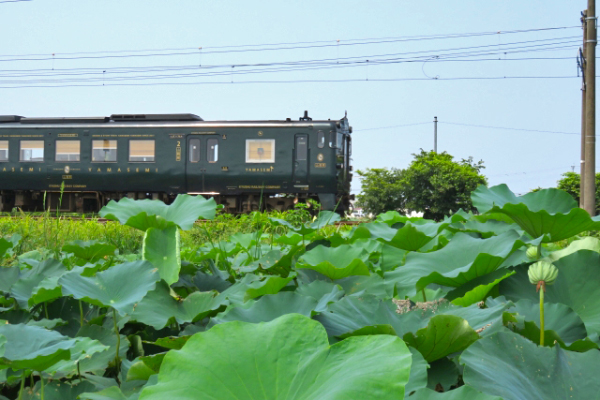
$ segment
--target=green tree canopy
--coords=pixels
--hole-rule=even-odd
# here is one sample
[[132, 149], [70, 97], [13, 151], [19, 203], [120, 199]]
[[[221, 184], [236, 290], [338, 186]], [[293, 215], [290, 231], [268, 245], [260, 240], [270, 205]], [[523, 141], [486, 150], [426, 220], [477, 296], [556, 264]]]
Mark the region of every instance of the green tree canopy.
[[368, 169], [364, 171], [356, 171], [362, 179], [362, 192], [357, 197], [357, 205], [364, 208], [366, 213], [380, 214], [387, 211], [394, 210], [400, 211], [404, 209], [404, 199], [400, 183], [404, 171], [393, 168], [390, 170], [384, 168], [382, 169]]
[[487, 183], [486, 178], [479, 172], [484, 168], [483, 161], [474, 162], [472, 158], [455, 161], [452, 155], [445, 152], [441, 153], [421, 151], [416, 156], [407, 169], [402, 170], [372, 169], [358, 172], [362, 179], [363, 192], [358, 197], [358, 205], [362, 206], [366, 212], [376, 214], [391, 210], [423, 212], [425, 218], [440, 220], [445, 216], [461, 208], [467, 211], [473, 209], [470, 194], [476, 189], [478, 185]]
[[[579, 204], [580, 200], [580, 174], [573, 172], [567, 172], [563, 174], [562, 173], [562, 177], [558, 182], [557, 188], [565, 191], [571, 195]], [[596, 188], [596, 213], [600, 213], [600, 173], [597, 173], [595, 178]]]

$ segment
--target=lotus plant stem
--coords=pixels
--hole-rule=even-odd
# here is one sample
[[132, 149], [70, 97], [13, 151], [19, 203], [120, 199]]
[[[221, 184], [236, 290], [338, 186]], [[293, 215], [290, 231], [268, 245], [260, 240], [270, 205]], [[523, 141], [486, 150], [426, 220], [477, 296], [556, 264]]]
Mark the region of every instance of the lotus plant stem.
[[116, 310], [113, 308], [113, 313], [114, 329], [116, 333], [117, 337], [116, 355], [115, 360], [117, 376], [117, 381], [120, 382], [119, 375], [120, 371], [120, 360], [119, 355], [120, 341], [120, 337], [119, 330], [117, 324]]
[[423, 298], [423, 302], [427, 302], [425, 290], [423, 287], [422, 292]]
[[539, 290], [540, 296], [540, 345], [544, 347], [544, 330], [545, 326], [544, 315], [544, 298], [545, 286], [542, 282], [542, 287], [540, 291]]
[[83, 327], [84, 323], [84, 316], [83, 311], [82, 302], [83, 301], [79, 300], [79, 304], [80, 318], [80, 326]]
[[47, 308], [47, 303], [44, 302], [44, 310], [46, 319], [49, 319], [48, 309]]
[[18, 395], [18, 400], [22, 400], [23, 393], [24, 391], [26, 375], [25, 376], [26, 372], [27, 371], [23, 370], [22, 375], [20, 386], [19, 397]]
[[42, 372], [40, 372], [41, 391], [41, 400], [44, 400], [44, 382], [42, 374]]

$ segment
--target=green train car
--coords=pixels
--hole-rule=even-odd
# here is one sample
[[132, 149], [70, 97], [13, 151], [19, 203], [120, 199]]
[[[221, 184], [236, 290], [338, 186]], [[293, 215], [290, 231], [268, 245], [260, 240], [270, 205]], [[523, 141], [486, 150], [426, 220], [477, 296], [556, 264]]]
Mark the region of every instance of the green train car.
[[306, 111], [299, 120], [257, 121], [205, 121], [194, 114], [125, 114], [88, 118], [28, 118], [12, 115], [0, 116], [0, 211], [9, 211], [16, 207], [26, 210], [60, 209], [64, 211], [83, 212], [97, 211], [109, 201], [125, 197], [159, 199], [169, 203], [179, 193], [198, 194], [213, 198], [229, 212], [239, 213], [262, 209], [287, 210], [297, 202], [314, 199], [320, 202], [324, 210], [348, 210], [350, 195], [351, 169], [351, 128], [346, 117], [338, 120], [312, 120]]

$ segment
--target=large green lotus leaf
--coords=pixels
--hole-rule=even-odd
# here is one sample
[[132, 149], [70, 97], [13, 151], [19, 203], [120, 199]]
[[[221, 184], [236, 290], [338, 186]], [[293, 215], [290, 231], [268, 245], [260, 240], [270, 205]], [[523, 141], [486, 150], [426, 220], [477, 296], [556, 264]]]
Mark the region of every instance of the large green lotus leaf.
[[506, 400], [534, 400], [597, 399], [600, 388], [600, 382], [597, 378], [597, 372], [600, 368], [600, 358], [595, 351], [580, 353], [565, 351], [559, 345], [552, 348], [541, 347], [514, 333], [505, 330], [477, 341], [464, 351], [460, 358], [460, 363], [465, 365], [463, 378], [466, 384], [487, 394], [499, 396]]
[[417, 391], [414, 395], [409, 398], [412, 400], [502, 400], [501, 397], [485, 394], [478, 391], [469, 386], [465, 385], [456, 389], [441, 393], [435, 391], [430, 389], [422, 389]]
[[480, 239], [474, 238], [464, 233], [459, 233], [444, 247], [440, 250], [428, 253], [420, 253], [414, 252], [408, 254], [404, 265], [391, 272], [385, 273], [385, 279], [396, 282], [399, 292], [419, 291], [432, 283], [453, 287], [458, 287], [476, 278], [490, 273], [499, 268], [505, 259], [509, 256], [519, 247], [523, 245], [516, 232], [513, 231], [487, 239]]
[[8, 250], [13, 247], [13, 243], [3, 238], [0, 238], [0, 260], [3, 258]]
[[295, 293], [304, 296], [312, 297], [313, 299], [318, 300], [318, 303], [314, 309], [317, 312], [324, 312], [329, 304], [337, 301], [344, 296], [344, 291], [341, 286], [331, 282], [317, 280], [307, 284], [301, 285], [296, 289]]
[[332, 225], [341, 220], [341, 216], [337, 213], [332, 211], [320, 211], [316, 219], [310, 224], [311, 228], [316, 229], [320, 229], [328, 225]]
[[400, 338], [386, 335], [352, 337], [329, 347], [326, 332], [319, 323], [301, 315], [290, 314], [267, 323], [253, 324], [234, 322], [215, 326], [208, 331], [194, 335], [180, 351], [169, 351], [161, 367], [158, 384], [144, 389], [139, 400], [174, 398], [182, 400], [218, 399], [225, 400], [261, 398], [284, 400], [333, 399], [352, 398], [368, 400], [398, 399], [404, 397], [404, 388], [408, 381], [412, 355]]
[[591, 250], [600, 253], [600, 239], [593, 237], [586, 237], [581, 239], [574, 241], [567, 246], [566, 248], [553, 252], [548, 255], [548, 259], [552, 262], [554, 262], [561, 258], [565, 257], [576, 252], [580, 250]]
[[420, 329], [415, 334], [411, 333], [407, 333], [403, 338], [406, 343], [420, 351], [426, 361], [431, 362], [435, 361], [452, 353], [463, 350], [477, 340], [480, 336], [469, 325], [467, 321], [459, 317], [452, 315], [437, 315], [431, 318], [426, 328]]
[[[84, 380], [76, 384], [67, 383], [63, 381], [53, 380], [54, 381], [45, 382], [44, 387], [44, 400], [78, 400], [80, 394], [89, 391], [93, 391], [96, 387], [90, 382]], [[37, 381], [33, 389], [27, 387], [23, 395], [22, 400], [39, 400], [41, 397], [41, 382]]]
[[[58, 260], [49, 259], [40, 263], [30, 270], [22, 273], [21, 277], [17, 282], [12, 285], [10, 292], [12, 297], [14, 297], [22, 308], [27, 308], [33, 305], [29, 301], [40, 284], [46, 279], [59, 277], [67, 272], [67, 268]], [[54, 284], [46, 282], [42, 287], [49, 287], [54, 286], [56, 289], [56, 280]]]
[[398, 230], [390, 240], [385, 240], [385, 238], [380, 239], [395, 247], [409, 251], [416, 251], [420, 249], [432, 240], [438, 233], [441, 227], [440, 223], [414, 224], [408, 221], [403, 227]]
[[453, 304], [465, 307], [479, 302], [485, 299], [492, 290], [494, 288], [503, 280], [515, 274], [515, 271], [508, 271], [505, 269], [499, 269], [489, 274], [482, 276], [470, 281], [447, 294], [446, 299], [451, 300]]
[[447, 357], [444, 357], [432, 363], [431, 364], [428, 373], [427, 387], [434, 390], [439, 387], [445, 391], [451, 390], [449, 388], [458, 386], [460, 372], [457, 365]]
[[[89, 357], [84, 357], [79, 363], [79, 368], [82, 373], [87, 371], [102, 375], [109, 364], [113, 362], [116, 356], [117, 338], [114, 330], [110, 330], [98, 325], [84, 325], [77, 333], [77, 338], [87, 338], [95, 340], [108, 347], [108, 350], [94, 353]], [[127, 353], [130, 343], [125, 335], [120, 335], [119, 355], [123, 356]]]
[[583, 231], [599, 229], [600, 223], [593, 220], [585, 210], [579, 208], [575, 200], [567, 193], [558, 189], [544, 189], [518, 197], [511, 192], [506, 185], [499, 185], [491, 188], [480, 186], [472, 193], [473, 205], [482, 213], [501, 213], [508, 216], [530, 235], [535, 238], [547, 235], [545, 241], [557, 241], [569, 238]]
[[407, 398], [414, 392], [423, 388], [427, 387], [428, 377], [428, 370], [429, 366], [419, 351], [412, 347], [408, 347], [412, 355], [412, 362], [409, 381], [405, 388], [405, 398]]
[[[560, 303], [550, 303], [546, 300], [544, 305], [545, 325], [545, 329], [555, 331], [566, 344], [570, 344], [587, 336], [585, 325], [579, 316], [567, 305]], [[515, 312], [524, 317], [526, 321], [531, 321], [540, 327], [540, 322], [539, 301], [535, 302], [528, 299], [522, 299], [514, 303], [514, 307], [508, 311]]]
[[10, 324], [0, 325], [0, 335], [4, 336], [6, 340], [4, 355], [0, 359], [0, 369], [11, 368], [14, 370], [21, 369], [28, 369], [37, 371], [41, 371], [53, 365], [61, 360], [66, 360], [70, 359], [70, 351], [76, 344], [76, 340], [63, 336], [57, 332], [44, 329], [44, 328], [22, 324], [12, 325]]
[[115, 255], [116, 246], [111, 244], [103, 243], [94, 240], [92, 241], [85, 241], [77, 240], [63, 246], [62, 249], [65, 252], [74, 254], [77, 257], [93, 263], [107, 256]]
[[394, 296], [394, 283], [385, 280], [380, 276], [376, 274], [373, 274], [369, 276], [352, 276], [334, 281], [335, 283], [341, 286], [347, 295], [355, 295], [361, 293], [373, 295], [382, 299], [391, 298]]
[[[546, 286], [545, 301], [549, 303], [562, 303], [573, 309], [585, 324], [588, 335], [600, 334], [600, 254], [590, 250], [582, 250], [553, 262], [559, 271], [558, 277], [553, 285]], [[539, 301], [539, 295], [536, 291], [534, 286], [529, 283], [526, 266], [516, 268], [516, 274], [500, 283], [500, 293], [509, 299], [515, 301], [524, 298], [534, 302]]]
[[37, 304], [51, 301], [62, 297], [62, 292], [61, 287], [58, 283], [60, 276], [56, 276], [54, 277], [50, 277], [43, 280], [33, 289], [32, 294], [28, 301], [28, 306], [32, 307]]
[[240, 306], [230, 306], [227, 310], [211, 319], [209, 326], [232, 321], [241, 321], [254, 323], [271, 321], [284, 315], [294, 313], [303, 315], [310, 317], [317, 306], [317, 300], [312, 297], [305, 296], [292, 292], [280, 292], [273, 295], [267, 295], [254, 302], [249, 302]]
[[59, 280], [64, 295], [71, 295], [76, 298], [101, 307], [112, 307], [122, 314], [130, 314], [135, 306], [149, 291], [153, 290], [160, 277], [156, 269], [148, 261], [138, 261], [116, 265], [92, 277], [81, 276], [77, 270], [64, 274]]
[[221, 298], [215, 298], [216, 292], [194, 292], [180, 302], [171, 295], [169, 286], [163, 281], [157, 284], [155, 289], [147, 294], [137, 305], [131, 316], [131, 319], [149, 325], [159, 330], [166, 326], [173, 320], [180, 324], [194, 322], [207, 316], [213, 311], [217, 310], [226, 300]]
[[100, 210], [99, 215], [107, 219], [119, 221], [121, 224], [130, 226], [144, 231], [152, 227], [161, 229], [173, 224], [184, 230], [190, 230], [197, 219], [214, 219], [216, 211], [216, 204], [213, 198], [207, 200], [201, 196], [191, 196], [185, 195], [178, 195], [171, 205], [167, 205], [158, 200], [133, 200], [128, 198], [124, 198], [117, 202], [112, 200]]
[[169, 284], [172, 284], [178, 281], [181, 267], [180, 238], [179, 229], [174, 225], [163, 229], [151, 228], [147, 229], [144, 236], [142, 252], [142, 258], [152, 263], [158, 270], [161, 278]]
[[20, 268], [16, 267], [0, 267], [0, 291], [5, 292], [10, 292], [12, 285], [18, 281], [20, 276]]
[[158, 374], [166, 353], [158, 353], [150, 356], [146, 356], [140, 357], [132, 362], [131, 366], [127, 372], [127, 381], [144, 380], [149, 380], [152, 375]]
[[407, 314], [400, 314], [396, 313], [397, 307], [391, 300], [381, 300], [371, 294], [358, 297], [352, 296], [347, 296], [336, 302], [329, 305], [327, 311], [319, 315], [315, 316], [315, 319], [322, 323], [326, 330], [329, 336], [336, 337], [355, 332], [367, 326], [384, 325], [390, 325], [396, 333], [402, 334], [408, 323], [404, 320], [412, 318], [407, 316]]
[[350, 245], [343, 245], [335, 248], [325, 247], [320, 245], [303, 254], [296, 264], [296, 268], [302, 268], [311, 269], [320, 273], [333, 280], [344, 278], [353, 275], [369, 275], [369, 267], [365, 264], [369, 255], [363, 248], [356, 248]]
[[[535, 322], [527, 321], [521, 316], [517, 314], [506, 313], [504, 316], [504, 323], [506, 327], [515, 332], [528, 339], [534, 343], [540, 345], [540, 336], [541, 330]], [[557, 344], [561, 347], [566, 350], [581, 352], [589, 351], [593, 349], [598, 350], [599, 346], [594, 340], [599, 339], [596, 334], [593, 340], [589, 338], [579, 339], [567, 344], [554, 330], [545, 330], [545, 346], [552, 347]]]
[[108, 352], [109, 346], [104, 345], [97, 340], [86, 337], [79, 337], [74, 347], [70, 349], [71, 356], [70, 360], [63, 360], [46, 369], [45, 372], [52, 375], [54, 379], [59, 379], [63, 377], [71, 377], [78, 374], [81, 372], [88, 372], [94, 370], [94, 368], [88, 369], [85, 367], [92, 364], [86, 363], [83, 362], [90, 359], [95, 353]]
[[244, 300], [253, 299], [265, 295], [278, 293], [282, 289], [295, 277], [292, 276], [285, 278], [278, 276], [272, 276], [263, 277], [248, 284], [244, 298]]

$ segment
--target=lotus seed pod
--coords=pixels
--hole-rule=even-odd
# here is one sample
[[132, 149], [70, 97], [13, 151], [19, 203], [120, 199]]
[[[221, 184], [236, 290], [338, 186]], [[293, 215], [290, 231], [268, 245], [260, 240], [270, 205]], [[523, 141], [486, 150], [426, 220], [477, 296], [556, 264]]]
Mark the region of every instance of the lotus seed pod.
[[526, 254], [528, 258], [534, 260], [538, 258], [538, 250], [537, 246], [532, 246], [527, 249]]
[[528, 270], [528, 274], [530, 282], [535, 285], [542, 281], [547, 285], [553, 284], [558, 274], [558, 269], [552, 264], [546, 261], [538, 261], [530, 266]]

